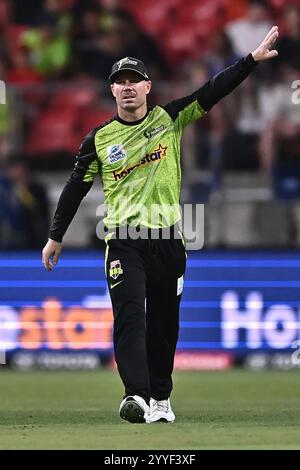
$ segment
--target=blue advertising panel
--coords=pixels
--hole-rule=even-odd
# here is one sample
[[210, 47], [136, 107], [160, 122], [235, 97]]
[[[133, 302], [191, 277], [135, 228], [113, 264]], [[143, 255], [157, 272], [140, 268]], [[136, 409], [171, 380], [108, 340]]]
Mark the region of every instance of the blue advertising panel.
[[[204, 251], [189, 253], [181, 306], [180, 331], [178, 350], [230, 351], [236, 356], [255, 351], [274, 352], [294, 349], [299, 338], [300, 292], [300, 252], [282, 252]], [[0, 349], [8, 352], [16, 350], [45, 351], [95, 351], [108, 354], [112, 352], [112, 312], [104, 272], [104, 253], [94, 251], [64, 251], [57, 267], [50, 273], [43, 268], [39, 252], [9, 252], [0, 254]]]

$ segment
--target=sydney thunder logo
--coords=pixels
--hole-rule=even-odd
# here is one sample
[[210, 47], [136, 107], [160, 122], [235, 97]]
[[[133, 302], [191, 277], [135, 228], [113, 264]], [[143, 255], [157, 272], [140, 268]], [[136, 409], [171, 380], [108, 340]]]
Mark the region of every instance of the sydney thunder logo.
[[125, 167], [121, 172], [113, 171], [114, 178], [116, 182], [117, 181], [120, 180], [124, 178], [135, 169], [143, 167], [147, 165], [155, 163], [160, 161], [167, 156], [166, 152], [168, 147], [164, 147], [160, 144], [158, 145], [160, 146], [153, 151], [154, 152], [148, 153], [140, 160], [140, 162], [132, 166]]
[[154, 129], [147, 130], [144, 132], [144, 136], [149, 140], [154, 136], [165, 129], [165, 127], [164, 125], [160, 125], [160, 126]]
[[138, 63], [138, 62], [127, 57], [125, 58], [120, 60], [117, 65], [118, 65], [118, 69], [120, 69], [123, 65], [127, 64], [131, 65], [135, 65], [135, 67]]

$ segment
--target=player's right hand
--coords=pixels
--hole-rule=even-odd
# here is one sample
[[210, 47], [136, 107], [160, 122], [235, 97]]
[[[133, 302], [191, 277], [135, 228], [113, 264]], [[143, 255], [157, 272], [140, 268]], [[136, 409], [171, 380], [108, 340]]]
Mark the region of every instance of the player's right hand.
[[54, 267], [58, 262], [62, 248], [62, 243], [49, 239], [42, 252], [42, 260], [44, 265], [47, 270], [48, 271], [52, 271]]

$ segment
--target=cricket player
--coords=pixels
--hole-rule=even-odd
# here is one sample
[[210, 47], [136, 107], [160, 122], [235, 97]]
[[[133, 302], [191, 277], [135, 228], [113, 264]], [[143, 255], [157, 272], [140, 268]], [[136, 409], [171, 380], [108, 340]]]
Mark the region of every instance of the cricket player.
[[[180, 216], [179, 202], [181, 181], [180, 160], [180, 139], [186, 125], [202, 117], [222, 98], [238, 86], [254, 69], [258, 62], [270, 59], [279, 54], [271, 48], [278, 36], [278, 27], [274, 26], [256, 50], [215, 76], [194, 93], [161, 106], [147, 107], [147, 96], [151, 90], [151, 81], [143, 61], [128, 56], [114, 64], [109, 77], [111, 90], [117, 104], [117, 115], [90, 132], [81, 144], [74, 169], [60, 196], [50, 231], [50, 236], [42, 254], [44, 266], [50, 272], [57, 263], [62, 249], [62, 239], [82, 200], [91, 188], [94, 179], [99, 173], [103, 186], [105, 199], [108, 209], [104, 222], [107, 229], [105, 265], [114, 318], [114, 352], [119, 373], [125, 388], [125, 392], [119, 411], [121, 418], [131, 422], [173, 422], [175, 418], [170, 402], [174, 356], [178, 337], [179, 323], [179, 308], [186, 265], [186, 257], [184, 241], [178, 227]], [[130, 236], [130, 230], [134, 227], [141, 232], [140, 238]], [[126, 230], [126, 237], [120, 235], [121, 229]]]

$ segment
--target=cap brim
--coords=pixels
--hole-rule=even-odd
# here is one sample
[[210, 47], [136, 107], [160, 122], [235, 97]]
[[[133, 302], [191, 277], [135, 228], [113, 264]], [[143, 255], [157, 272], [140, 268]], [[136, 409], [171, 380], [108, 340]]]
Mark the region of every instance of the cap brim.
[[142, 77], [143, 77], [143, 79], [148, 81], [151, 79], [146, 75], [145, 75], [141, 72], [137, 71], [137, 70], [130, 67], [124, 67], [110, 74], [109, 79], [112, 82], [116, 75], [122, 72], [122, 71], [126, 71], [129, 70], [134, 72]]

